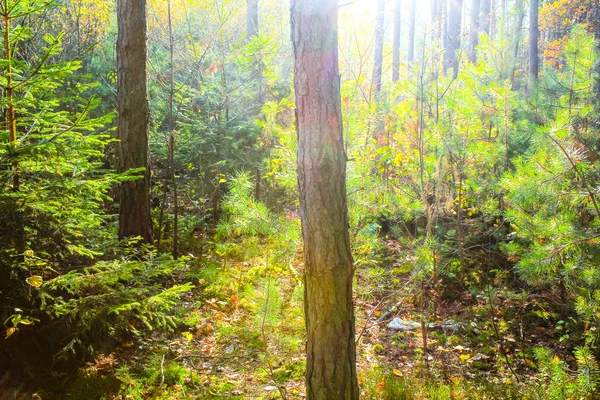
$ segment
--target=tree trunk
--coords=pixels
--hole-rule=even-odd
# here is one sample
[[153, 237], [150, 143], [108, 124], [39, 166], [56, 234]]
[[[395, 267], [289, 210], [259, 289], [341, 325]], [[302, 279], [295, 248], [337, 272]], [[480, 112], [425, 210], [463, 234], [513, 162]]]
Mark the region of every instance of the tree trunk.
[[469, 45], [469, 54], [468, 52], [469, 59], [472, 63], [476, 63], [477, 59], [476, 48], [478, 44], [479, 39], [479, 35], [480, 7], [481, 0], [472, 0], [471, 4], [470, 17]]
[[146, 0], [119, 0], [118, 7], [117, 71], [118, 77], [118, 126], [117, 133], [119, 141], [117, 152], [118, 159], [117, 168], [120, 173], [137, 168], [146, 168], [141, 179], [121, 183], [120, 200], [119, 237], [141, 236], [145, 243], [152, 243], [152, 223], [150, 206], [149, 129], [150, 114], [147, 91], [147, 34], [146, 17], [147, 11]]
[[246, 20], [247, 40], [250, 40], [258, 35], [259, 31], [258, 10], [258, 6], [259, 0], [246, 0]]
[[346, 157], [342, 132], [339, 65], [338, 67], [338, 0], [291, 0], [291, 23], [295, 62], [296, 117], [298, 140], [298, 172], [305, 267], [304, 279], [305, 289], [304, 301], [307, 336], [306, 394], [309, 400], [359, 399], [356, 369], [355, 330], [352, 290], [353, 266], [348, 229], [346, 190]]
[[449, 0], [448, 9], [447, 40], [447, 45], [445, 53], [445, 70], [452, 68], [455, 77], [458, 73], [458, 67], [459, 61], [457, 52], [460, 48], [461, 42], [461, 26], [462, 14], [463, 0]]
[[393, 65], [392, 78], [393, 82], [398, 82], [400, 75], [400, 61], [401, 29], [401, 0], [395, 0], [394, 10], [393, 29]]
[[[13, 71], [11, 62], [5, 63], [5, 77], [4, 96], [7, 106], [5, 110], [5, 116], [6, 124], [9, 136], [9, 148], [11, 152], [15, 152], [17, 145], [17, 134], [16, 115], [14, 101]], [[6, 3], [3, 18], [3, 31], [4, 59], [12, 61], [13, 57], [13, 50], [11, 46], [13, 40], [11, 37], [11, 14]], [[16, 159], [12, 162], [13, 172], [13, 191], [18, 192], [20, 189], [19, 164]]]
[[407, 60], [409, 64], [414, 61], [415, 45], [415, 40], [416, 18], [416, 0], [411, 1], [409, 28], [408, 56]]
[[480, 19], [480, 30], [485, 33], [489, 35], [490, 31], [490, 20], [491, 4], [491, 0], [481, 0], [480, 7], [481, 14]]
[[539, 25], [538, 21], [539, 17], [539, 0], [530, 0], [530, 14], [529, 37], [529, 75], [531, 79], [537, 79], [539, 72], [539, 55], [538, 51], [539, 33]]
[[525, 16], [525, 11], [524, 0], [517, 0], [516, 6], [517, 10], [517, 23], [515, 31], [515, 39], [513, 51], [513, 65], [511, 73], [511, 88], [513, 91], [517, 90], [516, 71], [517, 66], [519, 62], [519, 51], [521, 39], [522, 35], [523, 23]]
[[168, 142], [169, 158], [169, 170], [173, 191], [173, 204], [174, 208], [173, 223], [173, 241], [172, 254], [174, 259], [178, 259], [178, 246], [179, 238], [178, 223], [179, 215], [178, 190], [175, 169], [175, 148], [176, 144], [175, 135], [175, 114], [174, 110], [175, 82], [174, 57], [174, 38], [172, 22], [171, 4], [171, 0], [168, 0], [168, 24], [169, 46], [170, 73], [169, 80], [169, 97], [168, 118], [169, 138]]
[[383, 52], [385, 12], [385, 0], [378, 0], [375, 32], [374, 67], [373, 66], [372, 85], [376, 94], [381, 91], [382, 81]]

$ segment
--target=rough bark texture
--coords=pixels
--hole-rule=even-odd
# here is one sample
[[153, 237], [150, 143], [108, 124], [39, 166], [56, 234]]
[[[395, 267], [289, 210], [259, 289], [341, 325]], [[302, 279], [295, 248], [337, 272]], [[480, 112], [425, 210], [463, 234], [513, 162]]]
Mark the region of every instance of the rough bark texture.
[[259, 0], [246, 0], [246, 22], [247, 38], [250, 39], [258, 35], [259, 31], [258, 10], [258, 6]]
[[476, 47], [477, 47], [479, 39], [480, 19], [480, 4], [481, 0], [472, 0], [471, 5], [471, 9], [469, 39], [469, 54], [468, 52], [469, 59], [472, 63], [476, 63], [477, 59]]
[[409, 33], [408, 52], [407, 59], [408, 63], [412, 63], [414, 61], [415, 47], [415, 40], [416, 18], [416, 0], [411, 0], [410, 16], [409, 25]]
[[291, 0], [291, 23], [295, 62], [296, 117], [298, 140], [298, 173], [305, 266], [305, 312], [307, 335], [307, 366], [306, 370], [307, 396], [308, 400], [321, 400], [358, 399], [359, 395], [356, 371], [355, 330], [352, 290], [353, 264], [349, 242], [346, 195], [346, 156], [343, 143], [338, 59], [337, 0]]
[[400, 55], [401, 33], [401, 0], [395, 0], [394, 7], [393, 32], [393, 49], [392, 78], [393, 82], [398, 82], [400, 75]]
[[461, 26], [462, 14], [463, 0], [449, 0], [448, 8], [447, 40], [446, 44], [447, 44], [445, 52], [445, 61], [444, 65], [446, 70], [452, 68], [455, 76], [458, 74], [458, 65], [459, 61], [457, 52], [460, 48], [461, 44]]
[[537, 79], [539, 72], [539, 55], [538, 51], [539, 33], [539, 25], [538, 21], [539, 17], [539, 0], [530, 0], [530, 14], [529, 37], [529, 74], [530, 78]]
[[372, 83], [375, 93], [379, 93], [381, 91], [382, 81], [383, 51], [384, 34], [385, 12], [385, 0], [378, 0], [377, 7], [375, 34], [374, 63], [372, 79]]
[[135, 168], [146, 168], [141, 179], [122, 183], [120, 193], [120, 216], [119, 237], [141, 236], [145, 242], [152, 243], [152, 224], [150, 204], [149, 134], [149, 119], [150, 115], [147, 91], [147, 38], [146, 17], [147, 11], [146, 0], [118, 0], [118, 24], [119, 28], [117, 46], [118, 100], [118, 127], [117, 134], [120, 141], [117, 148], [118, 164], [118, 171], [122, 172]]

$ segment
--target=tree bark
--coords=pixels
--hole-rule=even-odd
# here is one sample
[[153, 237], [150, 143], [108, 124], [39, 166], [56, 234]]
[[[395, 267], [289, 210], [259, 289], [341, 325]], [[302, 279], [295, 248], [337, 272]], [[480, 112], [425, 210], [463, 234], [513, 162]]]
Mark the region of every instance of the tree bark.
[[458, 73], [458, 67], [459, 61], [457, 52], [460, 48], [461, 44], [461, 26], [462, 14], [463, 0], [449, 0], [448, 7], [448, 12], [447, 37], [445, 56], [445, 70], [452, 68], [455, 77]]
[[291, 0], [291, 23], [295, 62], [296, 124], [298, 139], [298, 178], [300, 197], [305, 269], [304, 277], [305, 293], [304, 298], [307, 339], [306, 393], [309, 400], [359, 399], [356, 369], [355, 331], [352, 289], [353, 267], [348, 228], [346, 189], [346, 159], [342, 131], [340, 84], [338, 60], [338, 0]]
[[477, 47], [479, 40], [480, 10], [480, 6], [481, 0], [471, 0], [470, 20], [469, 43], [469, 59], [472, 63], [476, 63], [477, 61], [476, 47]]
[[258, 36], [259, 30], [258, 6], [259, 0], [246, 0], [246, 21], [247, 39], [250, 40], [255, 37]]
[[409, 64], [414, 61], [415, 47], [415, 40], [416, 18], [416, 0], [412, 0], [411, 2], [409, 26], [409, 36], [408, 51], [408, 55], [407, 60]]
[[529, 42], [529, 75], [531, 79], [537, 79], [539, 72], [539, 54], [538, 50], [539, 34], [539, 0], [530, 0], [530, 9]]
[[119, 238], [141, 236], [144, 242], [152, 243], [152, 222], [150, 206], [149, 129], [150, 114], [147, 91], [147, 28], [146, 23], [147, 9], [146, 0], [119, 0], [118, 7], [117, 73], [118, 77], [118, 126], [117, 133], [119, 141], [117, 152], [118, 159], [117, 168], [120, 173], [137, 168], [146, 168], [141, 179], [121, 183], [120, 198]]
[[384, 33], [385, 11], [385, 0], [378, 0], [377, 7], [377, 11], [375, 33], [374, 63], [372, 79], [372, 86], [377, 95], [381, 90], [382, 82], [383, 52]]
[[393, 29], [393, 49], [392, 78], [393, 82], [398, 82], [400, 75], [400, 56], [401, 34], [401, 0], [395, 0], [394, 10]]

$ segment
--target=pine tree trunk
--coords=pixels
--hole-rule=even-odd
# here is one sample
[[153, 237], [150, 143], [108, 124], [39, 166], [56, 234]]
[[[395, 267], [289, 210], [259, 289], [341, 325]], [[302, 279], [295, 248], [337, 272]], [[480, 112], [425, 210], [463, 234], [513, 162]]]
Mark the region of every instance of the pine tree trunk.
[[118, 126], [117, 133], [119, 141], [117, 148], [118, 163], [117, 168], [120, 173], [136, 168], [145, 168], [142, 178], [121, 184], [120, 199], [119, 237], [141, 236], [145, 243], [152, 243], [152, 222], [150, 206], [149, 129], [150, 114], [147, 91], [147, 53], [146, 0], [119, 0], [118, 7], [117, 73], [118, 77]]
[[338, 0], [292, 0], [291, 22], [295, 61], [296, 118], [298, 140], [298, 171], [305, 267], [304, 273], [307, 365], [306, 369], [307, 399], [314, 400], [358, 399], [359, 395], [356, 370], [355, 327], [352, 290], [353, 264], [349, 241], [346, 194], [346, 156], [343, 143], [338, 58]]
[[400, 56], [401, 34], [401, 0], [395, 0], [394, 10], [393, 29], [393, 65], [392, 78], [393, 82], [398, 82], [400, 75]]
[[258, 6], [259, 0], [246, 0], [246, 21], [247, 39], [249, 40], [257, 36], [259, 32], [258, 10]]
[[381, 91], [382, 81], [383, 53], [384, 32], [385, 12], [385, 0], [378, 0], [377, 7], [377, 11], [375, 33], [374, 63], [372, 79], [372, 86], [376, 94]]
[[539, 72], [539, 54], [538, 50], [539, 34], [539, 25], [538, 21], [539, 17], [539, 0], [530, 0], [530, 9], [529, 42], [529, 75], [531, 79], [537, 79]]
[[409, 64], [414, 61], [415, 47], [415, 40], [416, 18], [416, 0], [411, 1], [409, 28], [408, 56], [407, 60]]
[[462, 14], [463, 0], [449, 0], [448, 9], [447, 40], [447, 45], [445, 53], [445, 70], [452, 68], [455, 77], [458, 73], [458, 67], [459, 61], [457, 52], [460, 48], [461, 44], [461, 26]]
[[472, 63], [476, 63], [477, 59], [476, 48], [478, 44], [479, 38], [479, 33], [480, 25], [479, 27], [480, 15], [480, 6], [481, 0], [472, 0], [471, 4], [470, 17], [469, 45], [469, 59]]

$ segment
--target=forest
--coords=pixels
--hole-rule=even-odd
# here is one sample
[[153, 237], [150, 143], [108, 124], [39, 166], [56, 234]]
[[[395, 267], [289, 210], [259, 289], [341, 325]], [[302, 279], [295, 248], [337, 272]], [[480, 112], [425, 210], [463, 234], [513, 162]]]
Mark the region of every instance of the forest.
[[284, 399], [292, 400], [600, 399], [600, 0], [0, 0], [0, 400]]

